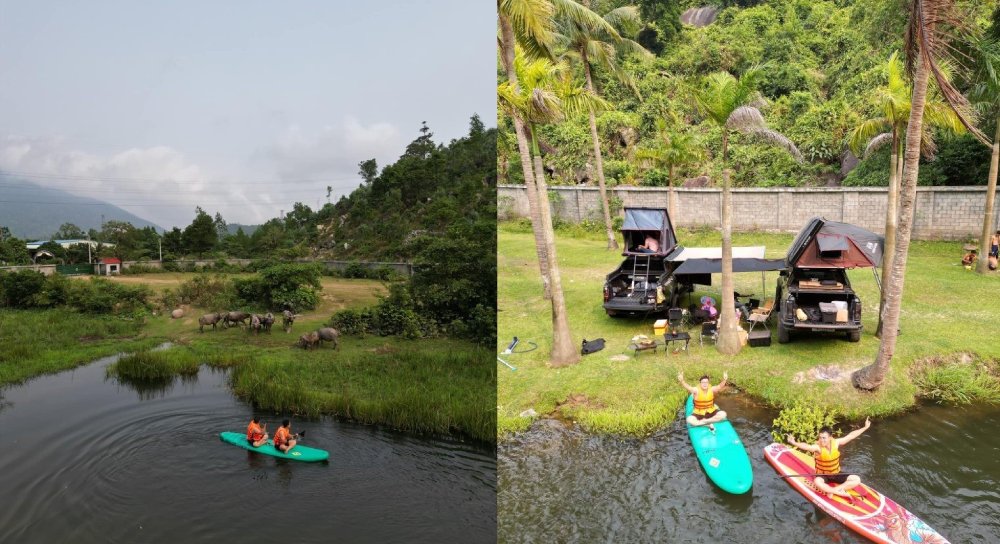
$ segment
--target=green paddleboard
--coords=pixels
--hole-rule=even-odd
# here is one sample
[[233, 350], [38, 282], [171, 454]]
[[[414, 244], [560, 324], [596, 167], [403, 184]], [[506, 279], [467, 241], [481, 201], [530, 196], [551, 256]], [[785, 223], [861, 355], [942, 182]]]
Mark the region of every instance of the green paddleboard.
[[273, 446], [273, 442], [269, 439], [266, 443], [257, 448], [255, 448], [247, 442], [246, 433], [232, 432], [220, 432], [220, 439], [224, 442], [252, 451], [280, 458], [306, 462], [314, 462], [328, 460], [329, 454], [327, 451], [309, 447], [298, 444], [288, 453], [281, 452]]
[[[710, 479], [719, 487], [725, 491], [734, 494], [743, 494], [750, 490], [752, 483], [752, 469], [745, 447], [728, 419], [714, 424], [715, 433], [711, 432], [707, 426], [693, 426], [687, 424], [689, 435], [697, 457]], [[693, 396], [689, 395], [685, 407], [685, 418], [693, 413]]]

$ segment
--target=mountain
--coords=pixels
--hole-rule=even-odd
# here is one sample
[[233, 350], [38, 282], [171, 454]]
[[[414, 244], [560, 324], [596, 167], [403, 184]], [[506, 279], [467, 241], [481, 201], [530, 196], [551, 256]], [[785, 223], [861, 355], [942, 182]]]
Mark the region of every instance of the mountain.
[[73, 223], [85, 231], [91, 228], [100, 229], [102, 218], [106, 221], [115, 220], [128, 222], [138, 228], [150, 226], [162, 231], [161, 227], [107, 202], [91, 198], [78, 196], [59, 189], [41, 186], [37, 184], [9, 177], [0, 173], [0, 226], [7, 226], [13, 235], [19, 238], [32, 240], [39, 239], [47, 239], [65, 223]]

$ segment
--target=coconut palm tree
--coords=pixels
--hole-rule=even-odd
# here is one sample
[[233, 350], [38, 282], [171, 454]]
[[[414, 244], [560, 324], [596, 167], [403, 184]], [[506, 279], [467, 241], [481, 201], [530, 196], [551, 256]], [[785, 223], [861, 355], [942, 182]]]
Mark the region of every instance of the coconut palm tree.
[[[998, 169], [1000, 162], [1000, 45], [995, 39], [1000, 38], [999, 34], [979, 41], [971, 48], [975, 61], [972, 86], [969, 91], [969, 95], [982, 119], [994, 121], [995, 125], [990, 167], [989, 171], [983, 224], [980, 241], [980, 255], [988, 255], [990, 248], [990, 238], [996, 227], [994, 219], [995, 194], [997, 185]], [[977, 272], [983, 274], [988, 272], [988, 259], [982, 257], [977, 264]], [[1000, 6], [995, 12], [995, 17], [1000, 18]], [[1000, 34], [1000, 29], [994, 26], [993, 33]]]
[[498, 86], [498, 99], [503, 110], [513, 117], [523, 119], [531, 136], [531, 153], [543, 231], [545, 235], [546, 253], [550, 257], [549, 270], [552, 292], [553, 347], [550, 361], [554, 367], [576, 363], [580, 357], [571, 337], [562, 289], [546, 185], [536, 130], [537, 125], [562, 121], [566, 116], [589, 110], [600, 110], [609, 106], [606, 102], [581, 87], [574, 85], [569, 68], [565, 63], [554, 64], [545, 59], [529, 60], [518, 52], [513, 60], [519, 83], [517, 90], [508, 80]]
[[[555, 16], [576, 21], [595, 29], [606, 28], [612, 32], [607, 22], [595, 13], [571, 0], [497, 0], [498, 10], [498, 46], [502, 65], [508, 81], [516, 91], [519, 84], [514, 66], [515, 44], [521, 48], [527, 58], [554, 58], [552, 46], [556, 37], [554, 22]], [[549, 258], [545, 251], [546, 245], [542, 224], [540, 197], [534, 182], [536, 178], [528, 145], [527, 129], [523, 120], [513, 116], [513, 122], [524, 176], [530, 216], [543, 285], [543, 294], [546, 299], [551, 298]]]
[[[609, 72], [634, 90], [638, 96], [638, 91], [630, 75], [623, 70], [618, 60], [619, 55], [630, 53], [652, 58], [650, 53], [635, 41], [623, 37], [622, 35], [634, 35], [642, 25], [638, 7], [634, 6], [624, 6], [612, 10], [602, 16], [607, 21], [610, 32], [603, 28], [596, 29], [581, 21], [567, 18], [559, 19], [558, 30], [563, 38], [565, 49], [563, 57], [582, 65], [585, 78], [585, 89], [596, 94], [592, 76], [592, 66], [598, 67]], [[589, 111], [589, 121], [603, 214], [605, 223], [608, 249], [618, 249], [618, 243], [613, 232], [603, 167], [603, 160], [594, 111]], [[589, 8], [589, 0], [583, 0], [582, 5]]]
[[950, 45], [947, 41], [950, 29], [965, 30], [967, 26], [955, 10], [954, 0], [911, 0], [904, 50], [907, 70], [912, 73], [913, 87], [909, 119], [906, 129], [905, 150], [900, 196], [899, 219], [892, 268], [885, 282], [886, 299], [881, 340], [875, 362], [852, 373], [852, 381], [855, 387], [866, 390], [875, 390], [884, 382], [896, 345], [908, 250], [912, 228], [925, 104], [927, 99], [929, 78], [933, 76], [943, 98], [955, 112], [964, 126], [983, 143], [989, 141], [972, 123], [972, 112], [967, 101], [946, 77], [941, 65], [942, 60], [948, 59]]
[[707, 118], [721, 129], [722, 139], [723, 186], [722, 219], [722, 275], [719, 336], [716, 349], [727, 355], [735, 355], [741, 348], [737, 331], [738, 325], [733, 310], [735, 303], [732, 270], [732, 214], [730, 173], [728, 169], [728, 151], [730, 131], [739, 132], [784, 149], [801, 162], [802, 156], [796, 146], [785, 136], [768, 128], [758, 106], [763, 105], [763, 98], [755, 88], [762, 72], [762, 66], [754, 66], [743, 73], [739, 79], [726, 72], [717, 72], [706, 77], [701, 88], [693, 93], [699, 108]]
[[668, 174], [667, 179], [669, 191], [668, 202], [668, 214], [675, 219], [676, 199], [673, 183], [675, 168], [699, 161], [703, 156], [703, 149], [699, 140], [693, 135], [673, 130], [668, 130], [665, 121], [657, 119], [658, 138], [654, 146], [640, 149], [636, 155], [637, 160], [650, 162], [655, 167], [667, 168]]
[[[862, 156], [861, 147], [865, 147], [863, 155], [866, 159], [874, 151], [886, 145], [890, 145], [890, 169], [887, 197], [884, 256], [882, 266], [882, 276], [886, 277], [891, 269], [898, 217], [899, 180], [902, 174], [902, 142], [909, 116], [911, 88], [905, 77], [903, 63], [895, 51], [885, 64], [886, 84], [875, 90], [875, 100], [882, 112], [882, 116], [866, 120], [856, 127], [849, 137], [849, 146], [856, 155]], [[927, 157], [932, 157], [936, 149], [931, 128], [943, 128], [957, 134], [963, 132], [964, 128], [956, 115], [935, 92], [929, 96], [925, 109], [927, 120], [921, 140], [923, 154]], [[879, 318], [875, 336], [881, 336], [885, 293], [884, 289], [880, 294]]]

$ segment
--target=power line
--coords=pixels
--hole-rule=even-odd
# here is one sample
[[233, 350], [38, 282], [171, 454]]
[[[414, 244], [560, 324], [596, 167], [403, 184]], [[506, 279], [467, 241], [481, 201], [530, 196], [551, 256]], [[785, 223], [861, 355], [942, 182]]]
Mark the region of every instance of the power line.
[[253, 184], [283, 184], [328, 183], [336, 181], [364, 181], [358, 176], [305, 179], [282, 179], [260, 180], [223, 180], [217, 179], [207, 180], [180, 180], [156, 178], [133, 178], [102, 176], [89, 176], [54, 174], [50, 174], [10, 170], [0, 170], [0, 176], [29, 178], [36, 179], [49, 179], [55, 181], [87, 181], [110, 182], [159, 183], [194, 184], [207, 184], [230, 183], [242, 185]]

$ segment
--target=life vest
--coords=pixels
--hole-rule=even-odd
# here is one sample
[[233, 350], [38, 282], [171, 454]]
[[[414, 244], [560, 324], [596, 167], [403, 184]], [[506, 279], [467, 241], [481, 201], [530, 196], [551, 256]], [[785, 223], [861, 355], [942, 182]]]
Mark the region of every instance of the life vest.
[[820, 452], [815, 455], [815, 463], [816, 473], [821, 474], [835, 474], [840, 473], [840, 455], [836, 440], [831, 439], [831, 449], [825, 449], [820, 445]]
[[288, 429], [284, 427], [279, 427], [275, 434], [273, 438], [274, 445], [277, 446], [283, 445], [288, 442], [289, 433]]
[[255, 441], [259, 440], [263, 438], [264, 434], [260, 426], [252, 421], [251, 421], [247, 428], [247, 439]]
[[710, 387], [706, 392], [699, 388], [694, 396], [694, 406], [693, 413], [699, 415], [703, 415], [713, 410], [714, 406], [714, 390]]

